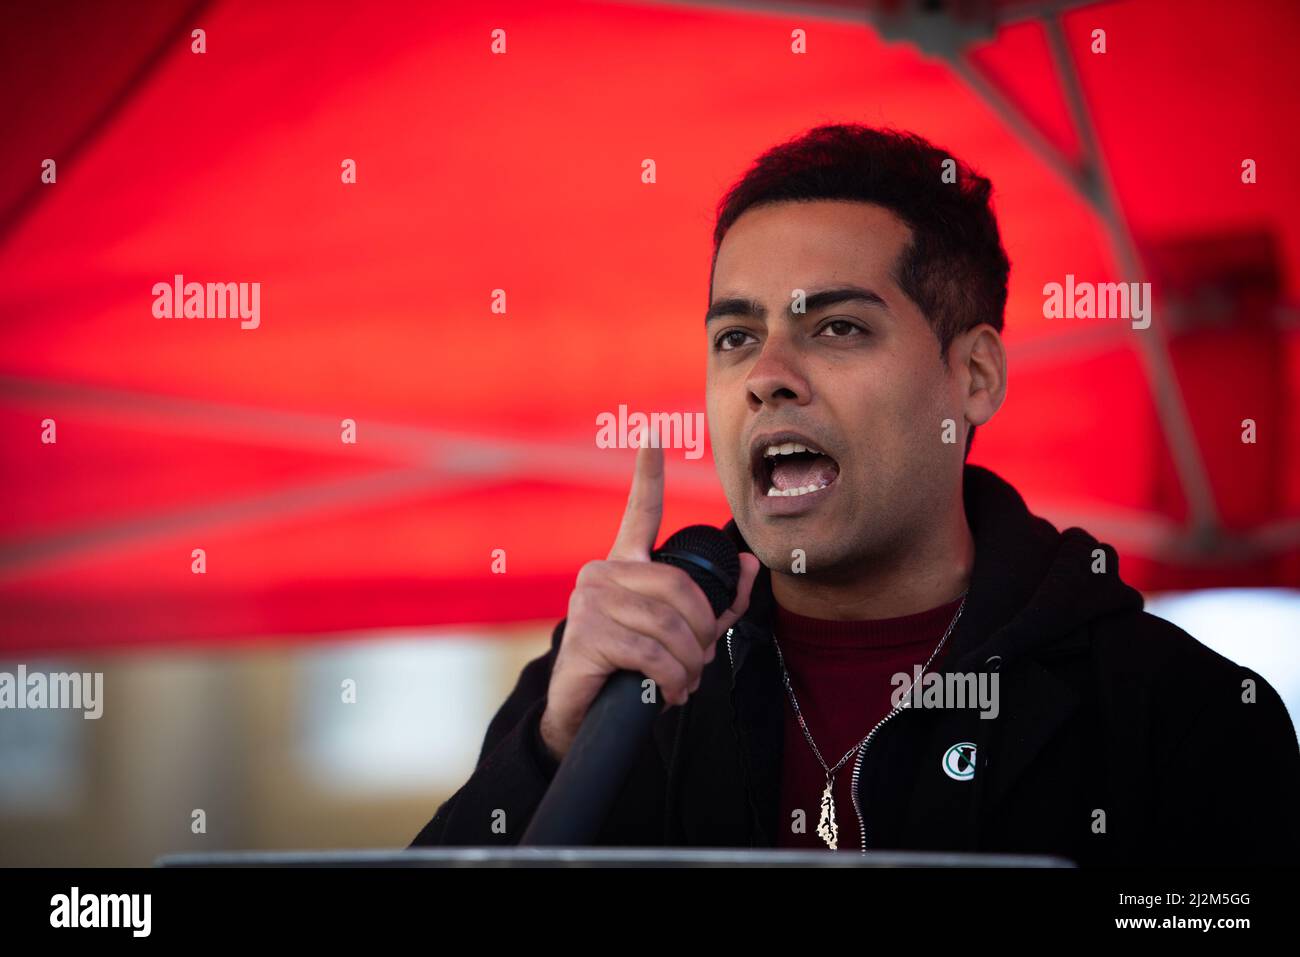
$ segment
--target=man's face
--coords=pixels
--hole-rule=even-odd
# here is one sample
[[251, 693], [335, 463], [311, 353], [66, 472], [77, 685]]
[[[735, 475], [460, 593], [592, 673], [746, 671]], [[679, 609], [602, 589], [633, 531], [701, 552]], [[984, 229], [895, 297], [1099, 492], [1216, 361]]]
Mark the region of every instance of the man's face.
[[[707, 413], [716, 467], [740, 532], [763, 564], [780, 573], [792, 571], [792, 549], [803, 549], [809, 577], [850, 578], [864, 560], [889, 559], [948, 516], [938, 513], [960, 480], [964, 433], [958, 429], [955, 443], [942, 442], [943, 419], [963, 420], [959, 381], [942, 363], [936, 336], [920, 310], [898, 287], [892, 275], [899, 256], [911, 239], [910, 229], [890, 211], [870, 203], [818, 201], [751, 208], [730, 228], [717, 254], [708, 332]], [[804, 437], [800, 444], [825, 454], [764, 455], [767, 438], [785, 431]], [[864, 297], [819, 303], [817, 293], [854, 287]], [[807, 304], [804, 314], [789, 314], [797, 290], [803, 290]], [[728, 300], [749, 300], [757, 315]], [[772, 487], [794, 494], [769, 494]]]

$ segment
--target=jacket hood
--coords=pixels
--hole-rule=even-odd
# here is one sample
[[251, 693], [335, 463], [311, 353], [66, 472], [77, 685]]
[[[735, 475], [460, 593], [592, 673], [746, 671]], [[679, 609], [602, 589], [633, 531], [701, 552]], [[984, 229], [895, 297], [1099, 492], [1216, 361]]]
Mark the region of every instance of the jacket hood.
[[[1037, 654], [1083, 640], [1079, 626], [1113, 614], [1137, 612], [1144, 606], [1140, 592], [1120, 580], [1116, 550], [1076, 526], [1061, 532], [1045, 519], [1032, 514], [1015, 488], [987, 468], [967, 464], [963, 472], [963, 495], [966, 514], [975, 544], [975, 555], [966, 607], [953, 634], [944, 670], [975, 671], [996, 657], [998, 668], [1030, 652]], [[756, 641], [771, 641], [775, 609], [769, 569], [762, 567], [754, 586], [749, 607], [736, 629]], [[751, 551], [732, 518], [723, 529], [741, 551]], [[1104, 555], [1104, 567], [1094, 553], [1099, 548]]]

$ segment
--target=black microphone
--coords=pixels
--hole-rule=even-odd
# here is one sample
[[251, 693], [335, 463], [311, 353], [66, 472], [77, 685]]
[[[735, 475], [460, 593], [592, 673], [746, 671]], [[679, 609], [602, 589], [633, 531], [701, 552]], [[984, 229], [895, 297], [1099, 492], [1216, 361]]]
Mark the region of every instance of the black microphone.
[[[653, 702], [642, 701], [644, 676], [625, 670], [613, 673], [594, 700], [521, 841], [519, 846], [583, 846], [593, 843], [661, 709], [657, 695]], [[708, 525], [694, 525], [678, 531], [650, 559], [681, 567], [704, 593], [718, 618], [734, 603], [741, 567], [736, 547], [723, 531]]]

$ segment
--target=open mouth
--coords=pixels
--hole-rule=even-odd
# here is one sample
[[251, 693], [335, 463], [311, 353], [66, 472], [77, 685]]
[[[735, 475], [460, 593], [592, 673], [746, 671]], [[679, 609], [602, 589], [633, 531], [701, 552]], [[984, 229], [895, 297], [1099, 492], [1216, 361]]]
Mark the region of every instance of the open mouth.
[[781, 441], [763, 441], [754, 447], [752, 465], [758, 493], [770, 498], [783, 497], [796, 498], [817, 492], [831, 485], [839, 475], [839, 464], [833, 457], [805, 441], [778, 436]]

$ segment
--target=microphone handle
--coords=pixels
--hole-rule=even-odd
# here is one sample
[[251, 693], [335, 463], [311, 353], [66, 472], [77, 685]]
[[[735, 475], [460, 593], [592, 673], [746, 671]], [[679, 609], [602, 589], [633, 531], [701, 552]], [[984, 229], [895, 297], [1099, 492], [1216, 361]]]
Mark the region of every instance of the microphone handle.
[[591, 705], [543, 800], [539, 805], [519, 846], [587, 846], [593, 844], [618, 793], [641, 749], [628, 746], [629, 741], [641, 741], [648, 736], [661, 707], [661, 700], [656, 692], [654, 703], [642, 701], [644, 677], [636, 672], [621, 670], [612, 674]]
[[[652, 701], [643, 700], [645, 676], [622, 669], [612, 674], [595, 698], [521, 840], [520, 846], [568, 847], [593, 845], [607, 816], [662, 708], [657, 687]], [[652, 560], [672, 564], [684, 570], [708, 600], [716, 618], [735, 601], [736, 573], [715, 563], [726, 558], [716, 546], [719, 538], [734, 560], [736, 552], [720, 531], [703, 526], [694, 526], [678, 532], [651, 556]]]

